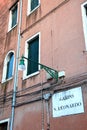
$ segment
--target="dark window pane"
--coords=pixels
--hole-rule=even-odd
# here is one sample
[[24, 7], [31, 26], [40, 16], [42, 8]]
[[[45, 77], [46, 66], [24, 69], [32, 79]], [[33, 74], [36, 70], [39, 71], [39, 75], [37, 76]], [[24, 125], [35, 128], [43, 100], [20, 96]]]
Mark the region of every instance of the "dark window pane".
[[87, 17], [87, 4], [83, 7], [85, 7], [86, 15]]
[[31, 11], [38, 6], [39, 3], [38, 0], [31, 0]]
[[11, 76], [12, 78], [13, 66], [14, 56], [13, 52], [10, 57], [10, 59], [8, 63], [7, 64], [7, 74], [6, 79], [10, 78]]
[[0, 124], [0, 130], [7, 130], [7, 125], [8, 123], [7, 122], [5, 123]]
[[17, 23], [17, 4], [14, 8], [13, 10], [12, 8], [12, 26], [11, 27], [15, 26]]
[[36, 62], [38, 62], [38, 58], [39, 50], [38, 51], [39, 45], [39, 37], [37, 37], [30, 42], [29, 43], [28, 56], [28, 58], [34, 61], [36, 61], [34, 62], [31, 61], [28, 61], [27, 71], [27, 75], [31, 74], [37, 71], [38, 71], [38, 65], [39, 64], [35, 63]]
[[10, 78], [9, 77], [9, 61], [7, 64], [7, 70], [6, 79]]

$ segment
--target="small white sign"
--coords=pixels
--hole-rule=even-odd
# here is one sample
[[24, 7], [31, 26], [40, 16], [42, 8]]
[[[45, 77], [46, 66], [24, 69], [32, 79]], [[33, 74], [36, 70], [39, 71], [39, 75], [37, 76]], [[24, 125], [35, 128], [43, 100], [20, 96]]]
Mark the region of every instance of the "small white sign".
[[57, 93], [52, 96], [52, 103], [53, 107], [52, 105], [53, 113], [53, 117], [59, 117], [67, 115], [76, 114], [85, 112], [84, 111], [83, 100], [82, 96], [82, 92], [81, 87], [77, 87], [79, 88], [74, 88], [69, 90]]

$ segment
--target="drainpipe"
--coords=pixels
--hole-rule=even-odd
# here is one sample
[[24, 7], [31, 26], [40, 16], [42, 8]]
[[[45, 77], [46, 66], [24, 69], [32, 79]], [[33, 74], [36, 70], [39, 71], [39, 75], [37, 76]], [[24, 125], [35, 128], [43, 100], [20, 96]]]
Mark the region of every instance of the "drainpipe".
[[50, 120], [49, 107], [49, 100], [51, 97], [51, 93], [46, 93], [48, 94], [44, 94], [43, 97], [45, 99], [46, 105], [47, 118], [47, 130], [50, 130]]
[[22, 0], [20, 0], [20, 5], [19, 9], [20, 7], [19, 12], [20, 10], [19, 18], [18, 31], [18, 37], [17, 46], [16, 59], [16, 64], [15, 69], [14, 82], [13, 93], [12, 106], [11, 118], [10, 123], [10, 130], [13, 130], [14, 120], [15, 111], [16, 97], [16, 93], [18, 85], [18, 61], [20, 53], [20, 42], [21, 38], [20, 31], [22, 20]]

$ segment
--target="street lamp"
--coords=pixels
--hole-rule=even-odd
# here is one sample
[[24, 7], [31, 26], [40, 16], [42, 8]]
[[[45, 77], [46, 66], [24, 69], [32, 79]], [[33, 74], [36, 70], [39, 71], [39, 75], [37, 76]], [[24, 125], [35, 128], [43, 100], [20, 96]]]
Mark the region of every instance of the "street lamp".
[[[22, 71], [26, 69], [24, 61], [24, 59], [28, 60], [29, 62], [33, 62], [35, 64], [40, 66], [42, 70], [43, 68], [48, 74], [49, 72], [49, 74], [52, 78], [56, 79], [57, 82], [58, 80], [58, 71], [51, 68], [47, 66], [37, 62], [31, 59], [27, 58], [23, 56], [22, 56], [20, 60], [20, 62], [18, 68], [18, 69]], [[49, 93], [43, 95], [43, 91], [42, 93], [42, 98], [44, 98], [46, 101], [47, 117], [47, 127], [49, 128], [50, 127], [49, 124], [50, 124], [49, 119], [49, 111], [48, 108], [49, 110], [48, 106], [48, 102], [47, 102], [51, 96], [51, 94]], [[42, 123], [42, 130], [44, 130], [44, 126], [43, 125], [45, 124]], [[45, 111], [43, 109], [43, 105], [42, 106], [42, 115], [43, 116], [43, 111]], [[42, 99], [42, 105], [43, 103], [43, 101]], [[41, 117], [43, 118], [41, 119], [44, 120], [43, 117]], [[44, 122], [44, 121], [41, 121], [43, 122]]]
[[[18, 68], [18, 69], [22, 71], [26, 69], [25, 66], [24, 59], [28, 60], [28, 61], [32, 62], [37, 65], [40, 65], [41, 69], [43, 69], [48, 73], [49, 73], [50, 76], [58, 81], [58, 71], [51, 68], [47, 66], [37, 62], [31, 59], [27, 58], [23, 56], [22, 56], [20, 60], [20, 62]], [[46, 100], [46, 104], [47, 108], [46, 106], [47, 110], [47, 122], [48, 126], [46, 127], [49, 127], [49, 115], [48, 104], [47, 100], [48, 101], [51, 95], [52, 94], [48, 93], [44, 95], [42, 93], [42, 97]], [[44, 127], [42, 123], [42, 130], [44, 130]], [[43, 104], [43, 101], [42, 102]]]
[[32, 62], [41, 66], [41, 69], [43, 69], [48, 73], [49, 73], [50, 76], [55, 79], [58, 80], [58, 71], [51, 68], [47, 66], [37, 62], [31, 59], [27, 58], [23, 56], [22, 56], [20, 60], [19, 67], [18, 66], [19, 70], [21, 70], [22, 71], [26, 69], [25, 66], [24, 59], [28, 60], [28, 61]]

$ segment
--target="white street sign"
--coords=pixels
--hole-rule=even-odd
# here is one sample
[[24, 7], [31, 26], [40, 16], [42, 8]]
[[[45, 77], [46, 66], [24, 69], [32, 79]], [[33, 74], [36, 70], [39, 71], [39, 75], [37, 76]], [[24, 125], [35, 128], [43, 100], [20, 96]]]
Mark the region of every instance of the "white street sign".
[[83, 100], [82, 96], [82, 92], [81, 87], [77, 87], [79, 88], [74, 88], [69, 90], [57, 93], [52, 96], [52, 102], [53, 116], [54, 117], [66, 116], [67, 115], [76, 114], [83, 113], [84, 111]]

